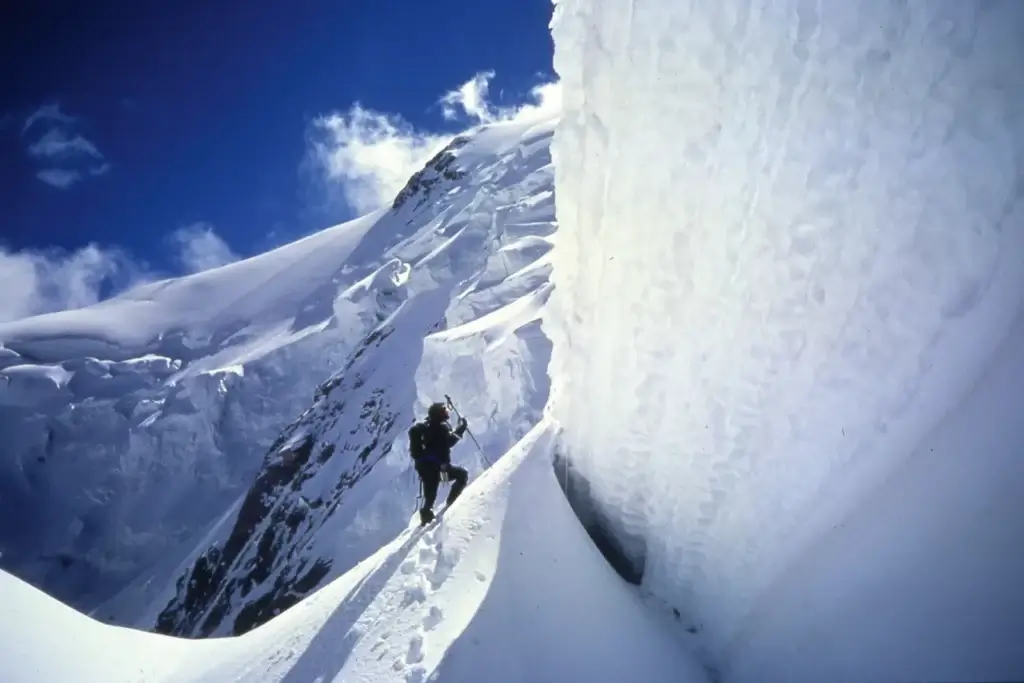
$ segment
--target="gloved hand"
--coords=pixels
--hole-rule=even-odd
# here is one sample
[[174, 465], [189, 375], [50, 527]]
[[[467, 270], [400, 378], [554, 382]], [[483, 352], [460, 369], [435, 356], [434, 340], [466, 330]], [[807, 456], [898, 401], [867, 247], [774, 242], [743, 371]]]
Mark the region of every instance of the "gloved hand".
[[460, 429], [464, 430], [468, 428], [468, 424], [467, 420], [463, 417], [460, 417], [459, 420], [458, 424]]
[[440, 464], [440, 481], [445, 484], [449, 478], [449, 465], [444, 463]]

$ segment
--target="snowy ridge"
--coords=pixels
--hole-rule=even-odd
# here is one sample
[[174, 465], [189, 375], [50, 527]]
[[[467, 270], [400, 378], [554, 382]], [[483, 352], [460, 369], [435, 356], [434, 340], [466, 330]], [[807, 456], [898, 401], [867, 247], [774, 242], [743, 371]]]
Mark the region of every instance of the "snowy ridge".
[[[325, 582], [342, 574], [404, 528], [416, 507], [417, 485], [405, 445], [405, 432], [427, 404], [447, 392], [468, 399], [462, 407], [477, 438], [494, 460], [536, 423], [547, 396], [547, 340], [539, 332], [539, 313], [550, 292], [543, 260], [550, 246], [544, 235], [552, 229], [550, 205], [536, 195], [550, 194], [551, 176], [547, 147], [551, 126], [545, 136], [525, 135], [525, 142], [499, 154], [483, 155], [478, 145], [507, 144], [504, 135], [522, 135], [517, 127], [456, 145], [461, 156], [443, 166], [450, 180], [485, 181], [486, 190], [462, 192], [470, 201], [434, 201], [428, 231], [419, 230], [387, 252], [386, 280], [398, 286], [391, 308], [375, 307], [382, 320], [339, 371], [317, 389], [313, 405], [279, 435], [237, 511], [222, 523], [152, 620], [152, 608], [135, 623], [175, 635], [202, 636], [244, 633], [296, 603]], [[483, 468], [483, 461], [470, 442], [457, 456], [475, 474]], [[505, 235], [506, 224], [529, 224], [532, 234]], [[364, 288], [381, 277], [380, 272], [353, 287]]]
[[[296, 314], [312, 302], [320, 284], [339, 284], [338, 273], [371, 228], [379, 222], [383, 212], [377, 212], [344, 224], [330, 228], [257, 256], [189, 276], [161, 281], [137, 287], [115, 298], [81, 309], [51, 313], [0, 325], [0, 337], [8, 347], [34, 360], [54, 362], [81, 355], [121, 361], [151, 353], [190, 361], [239, 344], [239, 337], [258, 338], [270, 328], [296, 319]], [[381, 252], [386, 243], [371, 240]], [[301, 269], [303, 277], [296, 277], [296, 269]], [[335, 290], [328, 303], [338, 296]], [[357, 267], [369, 265], [356, 261]]]
[[404, 531], [346, 573], [274, 620], [240, 637], [191, 641], [106, 626], [80, 615], [8, 575], [0, 573], [0, 594], [11, 609], [41, 617], [22, 625], [10, 609], [0, 615], [0, 637], [15, 657], [0, 659], [0, 676], [7, 683], [72, 680], [82, 683], [339, 683], [350, 680], [468, 683], [486, 678], [496, 683], [544, 680], [618, 681], [635, 679], [657, 683], [702, 683], [706, 680], [675, 641], [601, 560], [564, 500], [550, 468], [548, 426], [542, 422], [478, 480], [435, 526]]

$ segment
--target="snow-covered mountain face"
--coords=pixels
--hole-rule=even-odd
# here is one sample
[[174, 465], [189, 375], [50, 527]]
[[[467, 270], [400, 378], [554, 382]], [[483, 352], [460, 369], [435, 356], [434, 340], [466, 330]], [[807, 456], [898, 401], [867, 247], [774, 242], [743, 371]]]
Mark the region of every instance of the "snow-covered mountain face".
[[[553, 122], [496, 123], [456, 139], [415, 175], [390, 207], [246, 261], [187, 277], [148, 285], [97, 306], [0, 325], [0, 546], [3, 566], [70, 604], [108, 620], [150, 627], [191, 634], [245, 630], [371, 553], [398, 530], [375, 519], [375, 505], [413, 511], [417, 491], [404, 450], [390, 451], [425, 404], [449, 392], [460, 405], [482, 446], [498, 455], [535, 423], [547, 395], [547, 339], [539, 333], [538, 312], [547, 296], [549, 236], [554, 229], [549, 143]], [[368, 478], [374, 486], [351, 487]]]
[[648, 593], [667, 603], [698, 634], [704, 659], [730, 681], [939, 680], [1013, 678], [1023, 670], [1024, 597], [1024, 432], [1019, 416], [1024, 400], [1024, 70], [1024, 7], [1016, 3], [782, 3], [561, 0], [553, 24], [556, 69], [562, 81], [564, 111], [554, 142], [559, 229], [545, 331], [553, 341], [551, 416], [561, 428], [558, 449], [586, 485], [586, 504], [600, 513]]
[[389, 239], [380, 216], [368, 216], [249, 260], [185, 278], [150, 284], [97, 306], [0, 325], [0, 336], [7, 353], [0, 379], [0, 426], [6, 438], [0, 448], [0, 547], [4, 566], [71, 604], [87, 610], [126, 584], [142, 566], [194, 546], [196, 533], [245, 490], [267, 447], [308, 399], [318, 382], [337, 365], [376, 321], [375, 313], [396, 286], [383, 277], [371, 277], [367, 287], [354, 286], [364, 274], [376, 272], [383, 264], [359, 253], [363, 243]]

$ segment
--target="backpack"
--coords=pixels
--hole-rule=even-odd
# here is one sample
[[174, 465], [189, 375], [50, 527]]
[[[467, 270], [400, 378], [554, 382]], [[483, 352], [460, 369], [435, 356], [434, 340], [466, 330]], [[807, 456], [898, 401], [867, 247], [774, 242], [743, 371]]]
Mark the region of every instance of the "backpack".
[[424, 423], [418, 422], [411, 427], [408, 432], [409, 438], [409, 449], [410, 455], [414, 461], [417, 461], [425, 455], [424, 438]]

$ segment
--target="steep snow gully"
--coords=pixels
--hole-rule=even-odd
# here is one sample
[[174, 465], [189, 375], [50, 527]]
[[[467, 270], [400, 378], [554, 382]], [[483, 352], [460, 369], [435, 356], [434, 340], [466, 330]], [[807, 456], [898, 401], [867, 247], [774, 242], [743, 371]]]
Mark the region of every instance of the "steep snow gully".
[[[657, 681], [690, 683], [1021, 680], [1024, 671], [1024, 199], [1024, 7], [1013, 0], [827, 3], [809, 1], [557, 0], [551, 25], [563, 107], [558, 120], [526, 117], [483, 127], [451, 141], [385, 209], [233, 266], [141, 288], [102, 305], [0, 325], [0, 537], [3, 566], [98, 618], [86, 617], [10, 574], [0, 573], [0, 681], [199, 683], [391, 681]], [[403, 432], [427, 402], [453, 393], [494, 465], [487, 470], [469, 443], [455, 454], [475, 478], [463, 497], [432, 527], [412, 525], [416, 489]]]

